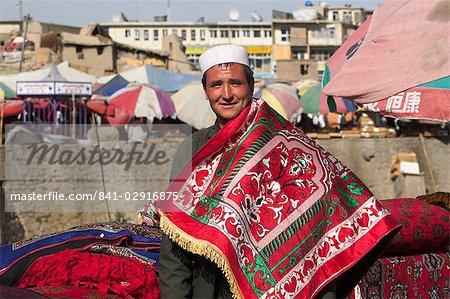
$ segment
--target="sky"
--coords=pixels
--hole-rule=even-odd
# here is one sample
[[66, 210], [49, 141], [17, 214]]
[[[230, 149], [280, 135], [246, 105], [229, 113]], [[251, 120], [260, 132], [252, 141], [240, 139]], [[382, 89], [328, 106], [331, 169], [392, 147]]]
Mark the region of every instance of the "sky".
[[[22, 16], [29, 14], [35, 21], [81, 27], [91, 23], [112, 21], [114, 15], [124, 14], [129, 20], [148, 21], [153, 21], [155, 16], [169, 15], [169, 21], [194, 22], [203, 16], [206, 22], [229, 21], [229, 11], [236, 8], [239, 12], [239, 21], [251, 21], [251, 12], [256, 11], [265, 21], [270, 22], [272, 18], [272, 9], [288, 12], [291, 12], [304, 4], [305, 0], [300, 1], [288, 0], [242, 0], [238, 1], [230, 0], [139, 0], [55, 0], [51, 1], [45, 0], [0, 0], [0, 21], [20, 20], [20, 11], [18, 3], [22, 2]], [[310, 0], [313, 4], [317, 5], [321, 2], [325, 2], [334, 7], [340, 7], [350, 3], [354, 7], [362, 7], [368, 9], [374, 9], [384, 0], [364, 0], [352, 1], [330, 0], [326, 1]]]

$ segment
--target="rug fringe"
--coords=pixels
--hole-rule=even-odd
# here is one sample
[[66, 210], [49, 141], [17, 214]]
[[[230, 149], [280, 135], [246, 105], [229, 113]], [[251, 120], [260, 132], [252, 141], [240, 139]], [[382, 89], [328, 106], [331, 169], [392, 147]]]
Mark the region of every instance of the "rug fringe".
[[233, 298], [237, 299], [244, 298], [238, 286], [236, 279], [232, 273], [229, 263], [217, 247], [209, 242], [197, 239], [187, 234], [170, 221], [165, 214], [161, 212], [161, 217], [160, 221], [161, 229], [170, 239], [181, 247], [189, 252], [200, 255], [214, 262], [221, 270], [224, 274], [230, 286]]

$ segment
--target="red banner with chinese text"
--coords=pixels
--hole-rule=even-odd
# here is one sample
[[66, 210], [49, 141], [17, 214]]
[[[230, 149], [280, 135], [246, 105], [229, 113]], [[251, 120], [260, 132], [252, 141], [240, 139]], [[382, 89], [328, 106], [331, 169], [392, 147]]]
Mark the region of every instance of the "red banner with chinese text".
[[386, 116], [399, 118], [418, 119], [424, 119], [440, 121], [450, 121], [450, 89], [442, 89], [418, 87], [415, 87], [383, 100], [371, 103], [363, 104], [363, 108], [368, 111], [379, 112]]

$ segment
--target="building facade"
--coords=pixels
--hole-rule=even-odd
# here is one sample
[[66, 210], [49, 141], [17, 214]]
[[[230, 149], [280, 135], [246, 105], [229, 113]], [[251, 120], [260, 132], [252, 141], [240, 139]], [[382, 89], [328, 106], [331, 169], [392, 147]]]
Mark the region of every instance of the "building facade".
[[62, 61], [68, 61], [72, 67], [90, 74], [97, 76], [103, 76], [114, 70], [114, 46], [112, 42], [107, 40], [102, 40], [95, 36], [88, 36], [64, 32], [60, 34], [60, 40], [61, 46], [58, 47]]
[[320, 81], [325, 70], [325, 63], [333, 54], [367, 17], [367, 13], [364, 9], [347, 7], [341, 8], [330, 8], [327, 6], [323, 5], [321, 6], [308, 6], [302, 7], [290, 14], [285, 14], [284, 18], [276, 17], [272, 20], [273, 38], [272, 57], [277, 78], [285, 81], [289, 80], [294, 81], [305, 79], [311, 79]]
[[218, 45], [231, 43], [235, 44], [239, 44], [245, 47], [249, 53], [250, 62], [255, 72], [260, 73], [267, 73], [271, 71], [272, 33], [272, 24], [269, 22], [246, 22], [231, 21], [227, 22], [204, 23], [202, 22], [195, 23], [185, 22], [123, 22], [101, 23], [101, 26], [108, 30], [108, 33], [114, 42], [133, 45], [152, 50], [165, 52], [169, 50], [164, 45], [163, 38], [170, 35], [178, 36], [181, 40], [187, 58], [194, 70], [198, 70], [199, 66], [198, 60], [200, 55], [209, 48]]
[[339, 21], [347, 24], [351, 24], [359, 26], [364, 22], [368, 15], [372, 13], [372, 11], [368, 11], [362, 8], [351, 7], [351, 5], [347, 5], [343, 7], [327, 8], [326, 13], [326, 19], [330, 21]]
[[212, 46], [230, 43], [243, 45], [248, 50], [251, 66], [256, 74], [261, 73], [286, 81], [309, 79], [320, 80], [325, 68], [325, 63], [353, 31], [366, 19], [368, 12], [361, 8], [354, 8], [349, 5], [333, 8], [323, 3], [319, 6], [314, 6], [307, 1], [305, 5], [290, 13], [274, 12], [272, 22], [247, 22], [235, 21], [206, 23], [201, 21], [197, 22], [119, 22], [101, 23], [114, 42], [132, 45], [140, 48], [164, 52], [169, 51], [162, 41], [166, 37], [172, 35], [178, 36], [181, 40], [187, 60], [194, 71], [199, 69], [198, 59], [200, 55]]
[[[357, 27], [353, 25], [348, 25], [342, 22], [322, 20], [312, 21], [282, 20], [273, 20], [273, 31], [274, 35], [272, 55], [276, 68], [277, 78], [281, 79], [288, 78], [292, 78], [296, 80], [305, 79], [311, 79], [320, 80], [325, 68], [325, 63], [346, 39]], [[287, 60], [296, 63], [302, 60], [304, 66], [298, 69], [297, 73], [286, 72], [278, 67], [278, 62]], [[312, 72], [308, 70], [313, 61], [316, 66], [316, 72]]]

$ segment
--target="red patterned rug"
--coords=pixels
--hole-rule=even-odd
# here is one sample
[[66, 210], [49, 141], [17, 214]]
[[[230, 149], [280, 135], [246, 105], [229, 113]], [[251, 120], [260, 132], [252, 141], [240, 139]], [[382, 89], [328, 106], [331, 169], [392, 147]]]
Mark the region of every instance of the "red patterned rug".
[[390, 257], [377, 260], [376, 262], [365, 275], [350, 298], [358, 298], [362, 299], [369, 298], [395, 298], [399, 299], [418, 298], [449, 298], [450, 274], [450, 258], [449, 253], [430, 253], [415, 255]]
[[[187, 165], [179, 174], [168, 191], [178, 191], [178, 200], [161, 206], [161, 228], [170, 238], [188, 251], [205, 256], [215, 262], [224, 272], [235, 296], [245, 298], [312, 298], [331, 281], [346, 274], [345, 283], [338, 284], [338, 294], [347, 294], [360, 278], [361, 272], [355, 266], [362, 264], [371, 265], [376, 255], [370, 255], [375, 247], [377, 252], [385, 245], [383, 241], [391, 237], [399, 225], [375, 198], [363, 183], [343, 164], [275, 112], [263, 100], [254, 100], [251, 105], [237, 118], [230, 122], [194, 155], [192, 162], [193, 172]], [[147, 207], [144, 211], [144, 216], [150, 214]]]

